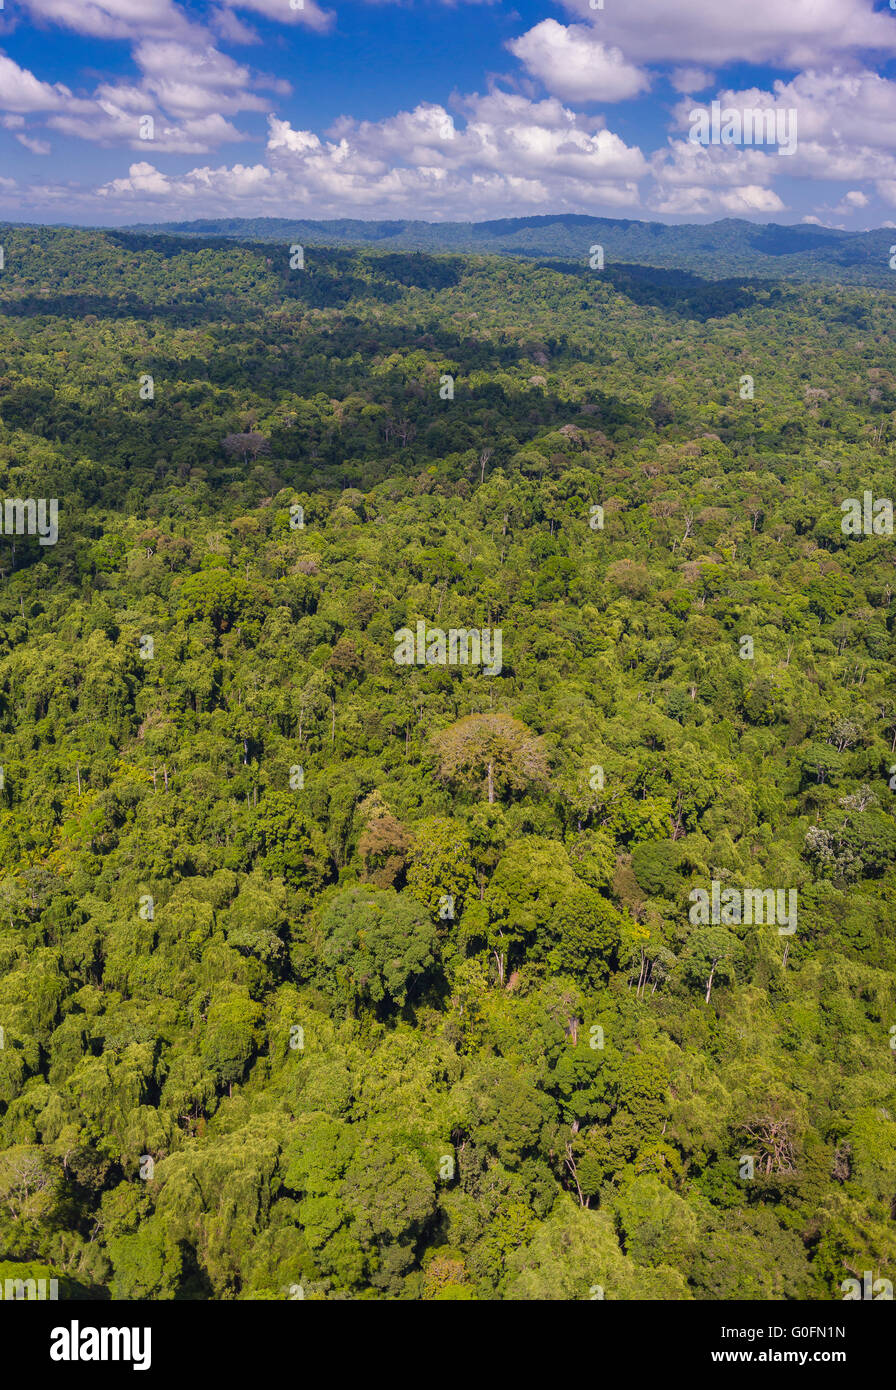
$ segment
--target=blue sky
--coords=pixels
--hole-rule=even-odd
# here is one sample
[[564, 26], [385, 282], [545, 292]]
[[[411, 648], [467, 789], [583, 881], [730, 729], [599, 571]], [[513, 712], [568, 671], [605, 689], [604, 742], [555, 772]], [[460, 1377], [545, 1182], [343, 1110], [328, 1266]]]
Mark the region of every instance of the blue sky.
[[[566, 0], [561, 4], [406, 1], [226, 0], [194, 5], [170, 0], [6, 0], [0, 14], [0, 214], [4, 219], [113, 225], [208, 216], [360, 217], [464, 220], [568, 211], [663, 221], [704, 221], [730, 216], [782, 222], [814, 221], [856, 230], [895, 223], [896, 206], [896, 10], [880, 0], [758, 0], [742, 7], [696, 0]], [[694, 114], [716, 101], [734, 120], [725, 143], [696, 143]]]

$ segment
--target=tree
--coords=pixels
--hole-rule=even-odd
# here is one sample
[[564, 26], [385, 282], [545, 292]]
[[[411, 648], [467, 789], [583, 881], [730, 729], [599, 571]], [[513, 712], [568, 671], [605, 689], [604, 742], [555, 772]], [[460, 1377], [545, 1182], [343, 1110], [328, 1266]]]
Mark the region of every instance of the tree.
[[[845, 268], [867, 284], [705, 282], [651, 269], [600, 277], [525, 262], [318, 248], [303, 276], [251, 237], [281, 232], [248, 224], [231, 240], [172, 238], [5, 225], [0, 324], [0, 459], [12, 493], [59, 498], [58, 544], [0, 529], [0, 1279], [71, 1275], [74, 1297], [213, 1299], [421, 1298], [840, 1298], [844, 1280], [893, 1280], [896, 790], [893, 537], [842, 533], [838, 491], [889, 491], [896, 392], [882, 349], [896, 325], [885, 255]], [[426, 622], [492, 624], [513, 635], [512, 656], [497, 679], [469, 669], [396, 666], [393, 633]], [[799, 888], [799, 935], [726, 923], [730, 937], [679, 911], [692, 883]], [[754, 257], [742, 224], [727, 224], [725, 261]], [[738, 400], [740, 369], [759, 373], [761, 410]], [[154, 401], [136, 398], [138, 362], [160, 374]], [[821, 242], [802, 262], [839, 275]], [[442, 372], [459, 382], [456, 402], [438, 398]], [[787, 250], [788, 235], [769, 229], [764, 250]], [[562, 228], [538, 230], [562, 254]], [[618, 226], [618, 248], [646, 238]]]
[[712, 987], [716, 977], [730, 979], [733, 975], [736, 962], [741, 952], [740, 942], [722, 926], [708, 926], [695, 931], [691, 936], [681, 959], [687, 978], [701, 984], [706, 990], [706, 1004], [710, 1002]]
[[457, 1130], [486, 1150], [495, 1153], [502, 1164], [509, 1169], [519, 1169], [538, 1149], [544, 1128], [555, 1116], [556, 1110], [551, 1098], [538, 1088], [533, 1070], [502, 1058], [486, 1058], [476, 1062], [471, 1071], [455, 1092], [453, 1100], [457, 1113], [454, 1123]]
[[435, 736], [432, 741], [439, 763], [440, 774], [444, 780], [458, 783], [480, 793], [486, 790], [489, 803], [495, 802], [496, 791], [519, 792], [534, 784], [546, 784], [548, 776], [548, 763], [542, 740], [521, 722], [504, 713], [470, 715]]
[[540, 1225], [532, 1241], [510, 1258], [511, 1274], [506, 1295], [509, 1299], [544, 1301], [603, 1299], [613, 1301], [642, 1300], [685, 1300], [691, 1298], [685, 1280], [679, 1272], [668, 1266], [641, 1268], [621, 1252], [610, 1215], [577, 1207], [567, 1195], [556, 1203], [551, 1216]]
[[444, 898], [451, 897], [452, 914], [459, 918], [466, 898], [469, 894], [474, 882], [471, 839], [468, 829], [462, 822], [446, 817], [432, 817], [415, 826], [408, 858], [407, 881], [409, 890], [434, 913], [441, 912]]
[[184, 579], [178, 591], [179, 601], [176, 615], [179, 621], [190, 623], [199, 617], [210, 621], [218, 633], [226, 632], [244, 612], [249, 602], [249, 590], [246, 581], [239, 575], [235, 575], [219, 566], [201, 571]]
[[260, 1008], [242, 991], [233, 991], [211, 1005], [208, 1012], [205, 1035], [202, 1045], [202, 1055], [206, 1064], [219, 1080], [229, 1086], [242, 1078], [259, 1040], [258, 1032], [261, 1016]]
[[113, 1265], [111, 1288], [113, 1298], [132, 1300], [161, 1300], [175, 1298], [183, 1273], [183, 1256], [180, 1247], [166, 1234], [159, 1221], [150, 1218], [138, 1232], [109, 1239], [109, 1252]]
[[626, 1253], [639, 1264], [654, 1265], [667, 1264], [686, 1267], [697, 1243], [698, 1223], [696, 1215], [684, 1199], [671, 1190], [655, 1175], [647, 1174], [633, 1180], [616, 1200], [616, 1208], [624, 1239]]
[[[481, 903], [468, 904], [462, 925], [463, 935], [470, 940], [483, 935], [497, 963], [499, 982], [503, 983], [511, 951], [521, 947], [538, 959], [545, 958], [559, 933], [557, 918], [560, 905], [578, 894], [590, 892], [575, 875], [563, 845], [559, 842], [532, 836], [512, 842], [499, 862]], [[579, 896], [565, 923], [573, 937], [591, 921], [597, 935], [587, 948], [599, 951], [602, 944], [610, 950], [616, 916], [611, 908], [606, 916], [598, 906], [591, 918], [582, 910], [586, 900]]]
[[282, 876], [290, 883], [313, 892], [318, 890], [330, 872], [329, 858], [323, 836], [300, 798], [294, 793], [269, 789], [261, 799], [253, 817], [252, 836], [263, 867], [270, 873]]
[[270, 441], [261, 433], [254, 431], [244, 433], [228, 434], [223, 441], [223, 449], [229, 454], [241, 455], [245, 464], [250, 455], [254, 461], [261, 453], [270, 454]]
[[358, 840], [358, 852], [364, 861], [365, 877], [379, 887], [391, 887], [404, 870], [407, 851], [411, 841], [410, 833], [395, 817], [382, 800], [374, 793], [363, 802], [359, 808], [361, 815], [365, 817], [365, 827]]
[[676, 888], [679, 881], [678, 874], [681, 858], [679, 843], [670, 841], [643, 842], [635, 846], [632, 852], [632, 868], [639, 883], [651, 896], [673, 899], [676, 895]]
[[578, 877], [591, 886], [600, 889], [608, 888], [612, 882], [616, 864], [616, 847], [612, 837], [605, 829], [579, 834], [576, 839], [568, 848], [570, 861]]
[[56, 1195], [59, 1175], [49, 1155], [40, 1146], [21, 1144], [8, 1148], [0, 1154], [0, 1201], [16, 1219], [30, 1213], [36, 1217], [46, 1214], [52, 1206]]
[[605, 982], [619, 946], [623, 919], [616, 909], [597, 892], [582, 887], [559, 900], [551, 925], [552, 932], [558, 940], [549, 957], [552, 967], [560, 972], [571, 975], [594, 987]]
[[402, 1005], [420, 989], [437, 962], [437, 929], [423, 906], [389, 889], [383, 890], [356, 885], [337, 894], [321, 912], [320, 923], [323, 938], [322, 957], [325, 966], [333, 970], [355, 1000], [387, 1009]]
[[766, 1175], [792, 1173], [795, 1167], [796, 1153], [793, 1136], [794, 1125], [791, 1117], [779, 1114], [763, 1114], [742, 1125], [740, 1130], [745, 1137], [745, 1143], [755, 1150], [758, 1159], [757, 1170]]

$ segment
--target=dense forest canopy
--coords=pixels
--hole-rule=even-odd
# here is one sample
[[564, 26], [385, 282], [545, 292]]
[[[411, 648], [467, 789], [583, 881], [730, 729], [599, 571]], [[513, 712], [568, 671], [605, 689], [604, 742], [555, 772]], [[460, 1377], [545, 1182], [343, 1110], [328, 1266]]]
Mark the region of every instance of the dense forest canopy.
[[341, 219], [326, 221], [259, 218], [200, 219], [187, 222], [140, 225], [136, 230], [186, 236], [217, 237], [348, 247], [372, 246], [380, 250], [495, 253], [580, 260], [591, 243], [601, 244], [613, 262], [691, 271], [711, 280], [739, 275], [829, 280], [886, 287], [890, 281], [894, 236], [888, 227], [860, 233], [808, 223], [797, 225], [761, 224], [731, 217], [709, 224], [678, 225], [575, 214], [551, 214], [477, 222], [368, 221]]
[[[580, 255], [551, 266], [509, 257], [306, 247], [299, 267], [288, 234], [281, 243], [8, 226], [0, 229], [0, 499], [56, 499], [57, 543], [4, 521], [0, 553], [0, 1278], [55, 1277], [68, 1298], [843, 1299], [844, 1280], [891, 1277], [896, 1264], [896, 722], [893, 537], [879, 503], [892, 498], [896, 399], [893, 298], [885, 287], [653, 271]], [[456, 633], [501, 635], [500, 668], [426, 656]], [[414, 660], [396, 662], [396, 633], [414, 633]]]

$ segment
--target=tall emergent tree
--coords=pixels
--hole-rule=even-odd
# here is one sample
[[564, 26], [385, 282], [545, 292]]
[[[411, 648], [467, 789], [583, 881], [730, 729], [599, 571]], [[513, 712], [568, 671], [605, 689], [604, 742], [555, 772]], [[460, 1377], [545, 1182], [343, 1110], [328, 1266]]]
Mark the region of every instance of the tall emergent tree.
[[549, 770], [542, 739], [520, 721], [505, 713], [498, 712], [467, 716], [435, 736], [432, 741], [439, 760], [440, 777], [477, 792], [487, 791], [488, 803], [495, 803], [496, 791], [521, 792], [532, 784], [546, 784]]

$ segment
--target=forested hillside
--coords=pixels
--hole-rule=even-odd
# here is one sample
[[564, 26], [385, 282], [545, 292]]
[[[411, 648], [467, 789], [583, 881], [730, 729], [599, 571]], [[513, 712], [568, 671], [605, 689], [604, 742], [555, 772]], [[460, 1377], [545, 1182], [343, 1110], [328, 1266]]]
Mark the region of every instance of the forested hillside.
[[212, 219], [138, 226], [134, 230], [183, 236], [217, 237], [356, 248], [370, 246], [382, 250], [508, 254], [584, 262], [591, 244], [599, 243], [614, 262], [688, 271], [710, 279], [743, 276], [785, 277], [889, 286], [893, 272], [890, 263], [894, 238], [891, 228], [856, 233], [811, 223], [798, 225], [759, 224], [731, 217], [713, 223], [679, 225], [573, 214], [551, 214], [477, 222], [370, 221], [347, 219], [323, 221], [261, 217]]
[[[58, 499], [58, 537], [0, 534], [0, 1277], [56, 1277], [64, 1297], [146, 1299], [842, 1299], [846, 1279], [892, 1279], [896, 1263], [896, 722], [893, 537], [877, 502], [892, 498], [896, 393], [894, 301], [887, 289], [604, 267], [538, 265], [520, 258], [315, 249], [279, 244], [5, 226], [0, 231], [0, 499]], [[481, 633], [501, 660], [451, 664], [450, 629]], [[770, 921], [702, 904], [745, 899], [750, 889], [788, 910]], [[844, 528], [848, 498], [874, 523]]]

